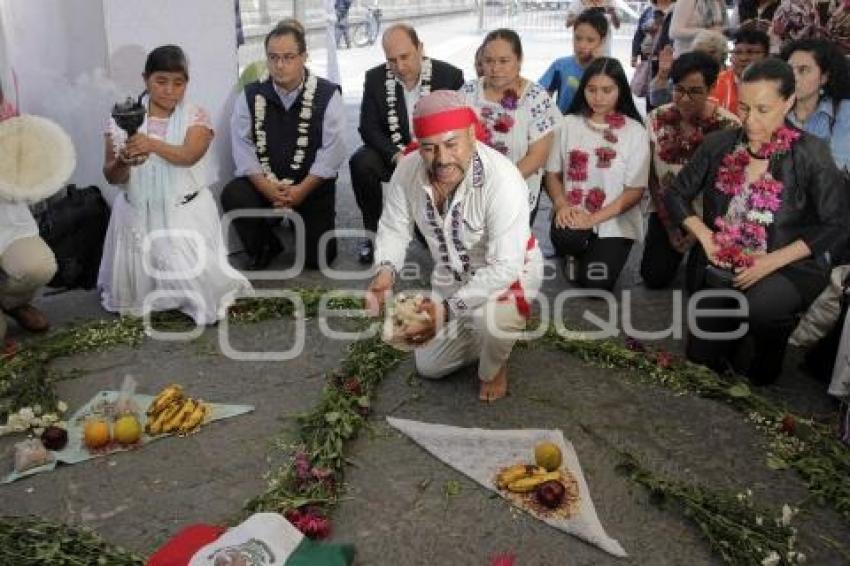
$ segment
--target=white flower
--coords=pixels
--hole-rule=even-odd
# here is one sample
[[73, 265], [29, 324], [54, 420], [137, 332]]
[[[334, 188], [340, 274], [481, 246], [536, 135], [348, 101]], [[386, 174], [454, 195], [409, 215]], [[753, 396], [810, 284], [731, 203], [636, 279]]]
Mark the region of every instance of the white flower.
[[29, 407], [25, 407], [18, 410], [18, 415], [22, 421], [27, 422], [31, 421], [35, 415], [33, 409]]
[[286, 178], [281, 181], [283, 185], [292, 185], [295, 183], [293, 179]]
[[756, 525], [758, 526], [762, 526], [763, 524], [763, 517], [759, 516], [757, 516], [755, 520]]
[[392, 89], [393, 90], [394, 90], [395, 84], [395, 79], [391, 78], [385, 81], [385, 85], [386, 85], [388, 91]]
[[751, 210], [747, 212], [747, 218], [748, 220], [762, 224], [771, 224], [773, 221], [773, 213], [770, 211], [763, 211]]
[[797, 557], [797, 563], [799, 564], [803, 564], [806, 560], [806, 555], [802, 552], [798, 552]]
[[302, 153], [296, 153], [296, 154], [293, 159], [294, 162], [299, 163], [303, 162], [305, 155]]
[[784, 527], [790, 525], [791, 520], [793, 516], [793, 512], [788, 504], [784, 504], [782, 508], [782, 512], [781, 523]]
[[294, 163], [289, 167], [293, 170], [300, 170], [301, 166], [298, 164]]
[[775, 551], [771, 551], [771, 553], [761, 561], [762, 566], [775, 566], [780, 563], [781, 558], [779, 554]]
[[33, 406], [33, 412], [35, 416], [39, 416], [42, 412], [42, 408], [40, 404], [37, 404]]
[[56, 408], [59, 413], [64, 413], [68, 410], [68, 406], [65, 402], [60, 400], [57, 404]]
[[36, 437], [40, 437], [43, 433], [44, 431], [44, 427], [37, 427], [33, 429], [33, 433]]
[[396, 132], [392, 134], [391, 139], [394, 143], [402, 140], [402, 136], [401, 134]]
[[310, 108], [305, 107], [301, 109], [300, 117], [301, 119], [308, 120], [311, 118], [312, 114]]
[[305, 147], [308, 145], [308, 141], [307, 136], [299, 136], [296, 141], [296, 145], [299, 147]]
[[390, 124], [397, 124], [399, 121], [398, 117], [394, 116], [387, 117]]

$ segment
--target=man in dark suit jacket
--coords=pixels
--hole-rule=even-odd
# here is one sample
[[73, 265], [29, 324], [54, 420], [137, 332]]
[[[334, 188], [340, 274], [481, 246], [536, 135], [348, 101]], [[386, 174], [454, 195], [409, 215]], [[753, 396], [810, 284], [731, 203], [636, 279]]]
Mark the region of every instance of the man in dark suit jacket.
[[[382, 43], [387, 62], [371, 69], [366, 74], [360, 116], [359, 131], [364, 143], [352, 156], [349, 162], [354, 193], [363, 217], [364, 229], [376, 232], [383, 205], [382, 182], [388, 181], [405, 146], [412, 141], [410, 119], [416, 100], [433, 90], [457, 90], [464, 84], [462, 70], [443, 62], [423, 56], [423, 45], [412, 27], [405, 24], [398, 24], [387, 28], [383, 35]], [[365, 240], [360, 246], [358, 254], [361, 263], [371, 263], [373, 259], [372, 240]]]

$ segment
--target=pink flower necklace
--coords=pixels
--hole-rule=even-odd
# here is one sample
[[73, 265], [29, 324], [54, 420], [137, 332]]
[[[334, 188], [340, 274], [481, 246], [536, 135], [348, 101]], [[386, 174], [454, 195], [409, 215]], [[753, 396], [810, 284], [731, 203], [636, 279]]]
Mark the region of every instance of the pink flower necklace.
[[773, 178], [769, 171], [747, 186], [746, 169], [752, 158], [769, 160], [775, 156], [787, 153], [801, 134], [797, 131], [784, 126], [775, 132], [770, 141], [762, 146], [757, 152], [752, 152], [745, 142], [740, 143], [732, 152], [724, 157], [716, 177], [715, 188], [733, 199], [724, 217], [717, 217], [714, 222], [717, 230], [713, 235], [714, 244], [718, 247], [714, 259], [722, 267], [735, 270], [752, 266], [756, 256], [767, 252], [767, 228], [774, 220], [774, 214], [781, 206], [781, 196], [784, 186], [782, 182]]
[[602, 206], [605, 200], [606, 195], [603, 189], [599, 187], [594, 187], [589, 190], [584, 190], [579, 183], [588, 180], [588, 153], [582, 150], [574, 149], [569, 152], [567, 166], [565, 176], [565, 182], [570, 182], [571, 186], [567, 190], [567, 199], [569, 206], [575, 207], [582, 206], [590, 213], [598, 211]]

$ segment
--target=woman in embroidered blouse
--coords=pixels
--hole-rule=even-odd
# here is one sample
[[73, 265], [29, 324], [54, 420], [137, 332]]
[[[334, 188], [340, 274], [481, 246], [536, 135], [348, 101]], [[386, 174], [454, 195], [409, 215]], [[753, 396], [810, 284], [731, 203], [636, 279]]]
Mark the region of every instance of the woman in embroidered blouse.
[[835, 44], [825, 39], [806, 39], [793, 41], [783, 49], [782, 57], [790, 64], [795, 73], [796, 85], [795, 89], [796, 103], [787, 117], [794, 125], [826, 141], [829, 145], [834, 159], [840, 169], [850, 170], [850, 64]]
[[708, 53], [694, 51], [682, 55], [675, 60], [670, 71], [673, 102], [656, 108], [648, 115], [648, 127], [652, 156], [649, 179], [652, 211], [649, 216], [648, 229], [641, 266], [641, 277], [648, 288], [656, 289], [668, 286], [675, 277], [683, 256], [696, 240], [676, 226], [669, 226], [666, 211], [663, 205], [663, 196], [672, 181], [702, 142], [705, 135], [718, 130], [740, 127], [739, 119], [709, 97], [720, 70], [718, 62]]
[[639, 204], [647, 183], [650, 157], [647, 134], [634, 103], [623, 68], [617, 60], [605, 57], [596, 60], [588, 66], [560, 130], [560, 139], [550, 154], [546, 168], [546, 185], [554, 210], [550, 235], [557, 254], [575, 257], [579, 264], [577, 283], [584, 287], [611, 290], [617, 280], [634, 242], [643, 239], [643, 222]]
[[111, 118], [106, 135], [104, 175], [109, 182], [127, 188], [115, 200], [105, 243], [98, 281], [103, 306], [109, 311], [139, 316], [153, 310], [178, 309], [192, 317], [197, 324], [212, 324], [225, 315], [222, 300], [229, 292], [248, 292], [251, 288], [248, 280], [228, 265], [216, 203], [207, 187], [214, 179], [214, 171], [205, 157], [214, 133], [205, 110], [183, 100], [189, 78], [186, 58], [180, 46], [166, 45], [154, 49], [148, 56], [143, 75], [147, 91], [144, 101], [147, 112], [145, 122], [131, 138]]
[[[826, 285], [830, 259], [847, 239], [848, 193], [841, 189], [843, 180], [822, 140], [783, 124], [794, 102], [794, 74], [790, 66], [778, 59], [770, 58], [751, 64], [743, 74], [739, 97], [739, 113], [744, 128], [717, 132], [708, 136], [673, 182], [664, 199], [672, 226], [681, 226], [694, 235], [701, 246], [694, 248], [698, 289], [712, 288], [729, 290], [729, 294], [703, 298], [698, 304], [699, 309], [721, 309], [731, 313], [725, 317], [700, 317], [690, 326], [686, 352], [690, 360], [723, 372], [734, 358], [742, 323], [747, 322], [755, 354], [743, 372], [756, 384], [772, 383], [781, 372], [785, 348], [797, 314], [805, 310]], [[699, 194], [704, 198], [701, 218], [692, 210], [691, 203]], [[743, 302], [749, 307], [744, 316], [739, 313]]]
[[518, 35], [512, 29], [497, 29], [486, 35], [483, 44], [483, 62], [485, 75], [481, 78], [468, 82], [460, 89], [466, 100], [478, 112], [487, 134], [486, 143], [508, 157], [517, 167], [527, 183], [529, 207], [533, 221], [540, 189], [543, 168], [553, 140], [553, 133], [561, 115], [548, 93], [542, 87], [520, 75], [522, 60], [522, 46]]

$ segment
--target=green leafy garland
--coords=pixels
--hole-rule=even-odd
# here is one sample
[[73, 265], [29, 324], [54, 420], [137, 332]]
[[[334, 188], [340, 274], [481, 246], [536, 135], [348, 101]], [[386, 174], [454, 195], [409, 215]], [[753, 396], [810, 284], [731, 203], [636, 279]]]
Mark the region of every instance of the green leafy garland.
[[544, 340], [584, 361], [605, 367], [632, 370], [629, 374], [683, 393], [688, 393], [722, 402], [743, 413], [768, 439], [770, 448], [766, 464], [773, 469], [793, 468], [801, 475], [809, 490], [820, 501], [828, 503], [850, 522], [850, 457], [850, 451], [837, 438], [834, 430], [830, 427], [790, 413], [764, 397], [754, 394], [745, 383], [734, 378], [722, 376], [704, 367], [678, 358], [662, 350], [653, 351], [635, 341], [628, 341], [626, 346], [610, 341], [596, 341], [566, 338], [550, 329]]
[[[322, 518], [338, 500], [343, 476], [345, 442], [355, 438], [370, 411], [371, 400], [384, 376], [402, 359], [404, 355], [374, 338], [353, 343], [342, 369], [332, 374], [318, 407], [299, 418], [302, 443], [295, 447], [280, 441], [277, 447], [287, 455], [286, 463], [270, 475], [268, 489], [245, 506], [244, 513], [270, 509], [290, 516]], [[812, 492], [831, 502], [847, 517], [848, 487], [835, 481], [850, 468], [845, 449], [830, 438], [827, 427], [797, 419], [789, 436], [787, 414], [769, 401], [751, 393], [746, 385], [722, 377], [702, 367], [675, 359], [669, 353], [626, 348], [610, 341], [591, 341], [562, 338], [551, 329], [544, 340], [583, 360], [611, 368], [639, 370], [644, 378], [672, 389], [722, 401], [747, 414], [756, 425], [773, 436], [771, 459], [776, 463], [788, 462], [804, 476]], [[750, 500], [659, 478], [628, 457], [621, 468], [636, 483], [648, 488], [657, 502], [666, 498], [679, 503], [724, 560], [733, 564], [762, 560], [766, 564], [791, 564], [797, 559], [793, 529], [786, 522], [767, 520], [767, 513], [755, 509]], [[137, 346], [145, 336], [140, 320], [126, 319], [91, 323], [56, 334], [30, 347], [0, 370], [0, 397], [7, 411], [25, 404], [50, 405], [56, 401], [53, 386], [56, 377], [45, 369], [49, 361], [60, 356], [122, 345]], [[7, 537], [17, 537], [18, 529], [31, 527], [32, 540], [17, 546], [23, 556], [32, 556], [53, 533], [63, 532], [62, 538], [85, 554], [91, 545], [104, 544], [88, 533], [37, 519], [9, 518], [0, 522], [0, 549]], [[228, 319], [235, 323], [250, 323], [293, 315], [296, 307], [287, 299], [254, 299], [240, 302], [231, 309]], [[299, 290], [306, 317], [315, 316], [323, 294], [322, 290]], [[165, 314], [154, 317], [155, 326], [174, 328], [191, 326], [181, 315]], [[330, 300], [329, 308], [357, 309], [360, 302], [349, 297]], [[87, 564], [71, 552], [54, 563]], [[98, 552], [124, 556], [123, 550], [106, 546]], [[109, 564], [137, 564], [138, 558], [127, 555], [125, 563], [119, 558]], [[734, 532], [744, 537], [736, 542]]]
[[0, 564], [20, 566], [92, 566], [96, 565], [113, 566], [140, 566], [145, 563], [142, 558], [120, 547], [105, 543], [95, 532], [83, 527], [73, 527], [55, 523], [32, 517], [0, 517]]

